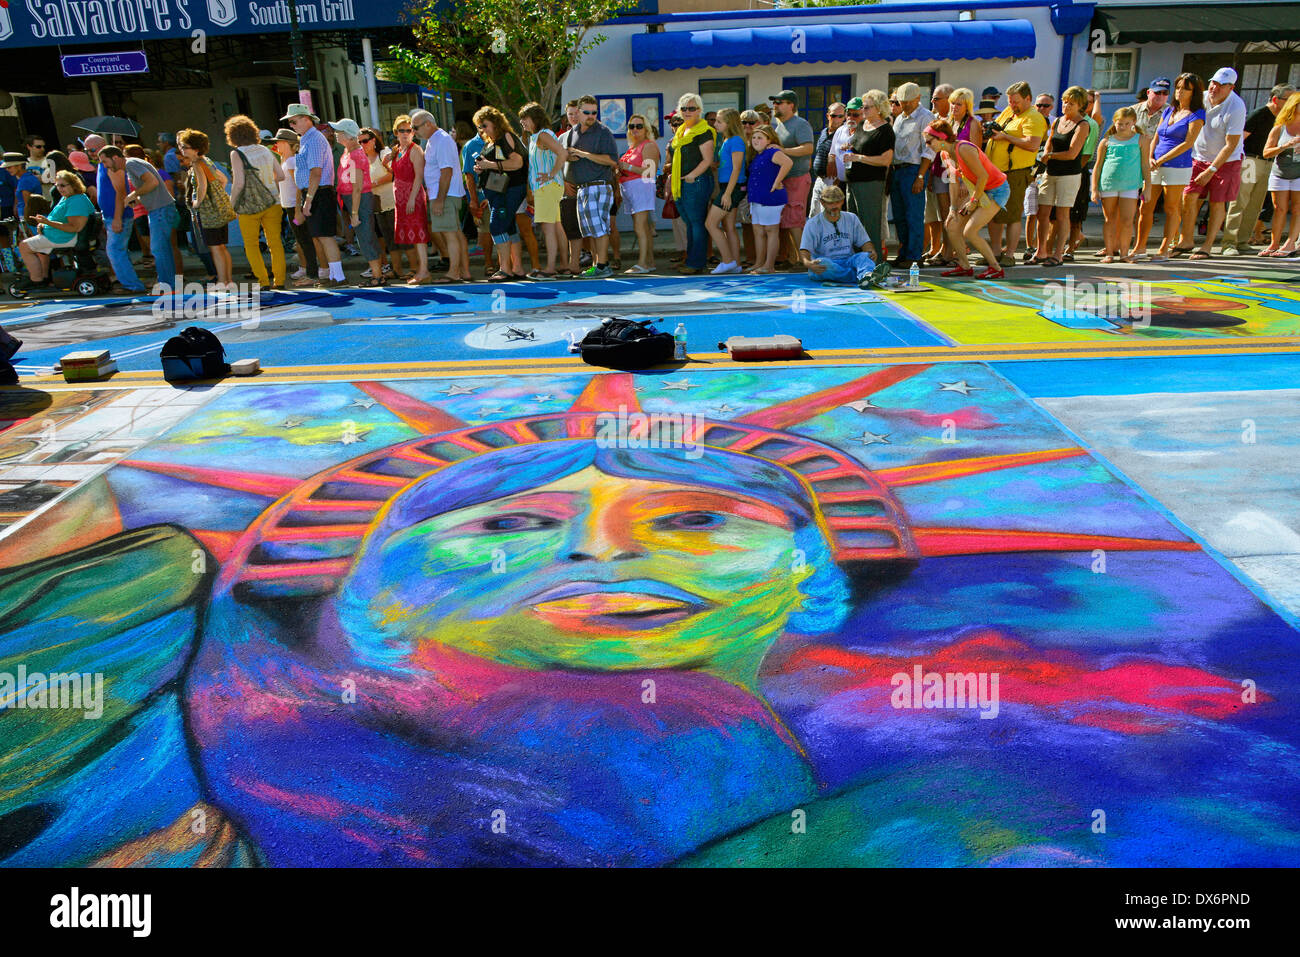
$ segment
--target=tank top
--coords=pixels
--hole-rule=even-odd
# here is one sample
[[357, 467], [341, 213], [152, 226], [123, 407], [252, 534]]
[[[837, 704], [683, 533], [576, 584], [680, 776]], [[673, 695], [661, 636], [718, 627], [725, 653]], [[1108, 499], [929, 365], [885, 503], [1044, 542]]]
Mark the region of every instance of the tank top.
[[552, 181], [563, 182], [563, 167], [557, 167], [556, 154], [543, 144], [543, 137], [557, 138], [550, 130], [542, 130], [532, 136], [528, 148], [528, 175], [529, 187], [535, 192]]
[[[1278, 177], [1287, 180], [1292, 180], [1300, 178], [1300, 158], [1293, 149], [1292, 151], [1277, 154], [1274, 159], [1274, 168]], [[1283, 146], [1290, 144], [1300, 144], [1300, 134], [1292, 135], [1283, 127], [1279, 136], [1278, 145]]]
[[780, 170], [773, 158], [779, 150], [774, 146], [769, 146], [764, 152], [756, 156], [751, 162], [748, 173], [748, 194], [751, 204], [766, 206], [784, 206], [787, 201], [787, 194], [784, 188], [773, 190], [772, 186]]
[[1138, 190], [1142, 188], [1142, 177], [1140, 136], [1136, 133], [1127, 140], [1121, 140], [1114, 136], [1108, 137], [1104, 162], [1099, 178], [1099, 192], [1110, 192]]
[[[1006, 173], [998, 169], [983, 151], [977, 149], [978, 157], [987, 177], [984, 189], [988, 192], [1004, 184], [1007, 178]], [[959, 145], [953, 149], [962, 177], [971, 184], [977, 183], [977, 177], [967, 164]]]
[[[1053, 157], [1048, 159], [1046, 166], [1046, 171], [1049, 176], [1068, 176], [1082, 172], [1081, 153], [1070, 160], [1059, 160]], [[1080, 124], [1077, 124], [1067, 132], [1061, 132], [1058, 127], [1062, 119], [1058, 118], [1052, 125], [1051, 136], [1051, 149], [1054, 154], [1058, 152], [1065, 152], [1069, 150], [1073, 139]]]
[[[643, 153], [645, 146], [650, 140], [646, 139], [635, 146], [629, 148], [621, 157], [621, 162], [640, 167], [644, 165]], [[639, 179], [641, 174], [629, 171], [621, 170], [619, 177], [619, 183]]]
[[[508, 187], [525, 186], [528, 181], [528, 155], [522, 151], [518, 149], [518, 138], [511, 136], [504, 136], [497, 142], [485, 148], [482, 155], [489, 160], [496, 161], [504, 161], [517, 152], [523, 157], [523, 163], [519, 169], [505, 171], [508, 178]], [[514, 138], [514, 148], [509, 142]]]

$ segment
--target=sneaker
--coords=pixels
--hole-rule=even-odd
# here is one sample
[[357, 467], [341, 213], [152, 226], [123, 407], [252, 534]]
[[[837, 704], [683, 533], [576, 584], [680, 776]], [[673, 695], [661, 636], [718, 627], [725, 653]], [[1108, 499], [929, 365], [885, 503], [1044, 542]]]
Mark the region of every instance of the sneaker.
[[1225, 246], [1221, 251], [1220, 255], [1224, 257], [1237, 257], [1241, 254], [1237, 247], [1231, 246]]
[[592, 264], [591, 256], [588, 252], [584, 251], [580, 255], [579, 265], [582, 267], [588, 266]]
[[357, 245], [349, 243], [350, 244], [345, 244], [343, 248], [350, 257], [355, 257], [361, 255]]
[[718, 263], [709, 273], [713, 275], [720, 275], [728, 273], [732, 271], [733, 266], [738, 264], [727, 262], [729, 263]]
[[290, 279], [295, 281], [305, 279], [307, 274], [305, 268], [300, 267], [290, 275]]
[[732, 262], [724, 272], [730, 274], [738, 274], [743, 271], [741, 265], [737, 262]]
[[367, 279], [373, 278], [372, 275], [372, 270], [369, 266], [361, 273], [361, 277]]
[[877, 289], [884, 288], [886, 282], [892, 270], [889, 262], [881, 262], [875, 266], [871, 274], [859, 281], [859, 288], [864, 289]]
[[581, 273], [582, 278], [591, 279], [608, 277], [612, 275], [612, 270], [609, 265], [599, 266], [594, 264]]
[[388, 277], [394, 274], [393, 268], [391, 264], [385, 263], [382, 269], [383, 276]]
[[643, 266], [639, 264], [636, 264], [626, 270], [624, 274], [635, 275], [645, 274], [653, 272], [652, 268]]

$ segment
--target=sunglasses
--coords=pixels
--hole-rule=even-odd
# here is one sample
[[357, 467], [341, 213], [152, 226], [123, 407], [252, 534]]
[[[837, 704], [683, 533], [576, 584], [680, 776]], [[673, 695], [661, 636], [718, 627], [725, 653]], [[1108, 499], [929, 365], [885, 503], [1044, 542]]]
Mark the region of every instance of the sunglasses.
[[373, 142], [373, 137], [365, 136], [357, 138], [360, 143], [366, 143]]
[[637, 130], [645, 128], [643, 124], [638, 123], [634, 124], [628, 124], [627, 128], [630, 130], [635, 129]]
[[749, 121], [741, 120], [742, 125], [757, 125], [759, 121]]
[[699, 112], [700, 107], [689, 106], [685, 107], [678, 108], [683, 112]]
[[581, 110], [582, 115], [587, 116], [596, 116], [598, 111], [593, 110]]
[[830, 118], [841, 118], [841, 119], [845, 117], [845, 113], [833, 113], [829, 114]]
[[413, 132], [411, 128], [403, 128], [396, 131], [399, 134], [410, 134]]

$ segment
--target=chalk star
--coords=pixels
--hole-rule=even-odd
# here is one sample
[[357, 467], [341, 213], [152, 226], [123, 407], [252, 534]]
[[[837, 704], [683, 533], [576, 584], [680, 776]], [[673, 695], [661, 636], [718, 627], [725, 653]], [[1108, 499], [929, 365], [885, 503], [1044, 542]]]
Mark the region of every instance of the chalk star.
[[344, 430], [339, 440], [342, 445], [352, 444], [360, 442], [363, 438], [370, 430], [367, 429], [363, 430]]
[[555, 398], [553, 394], [537, 394], [532, 397], [533, 401], [539, 403], [549, 401]]
[[474, 393], [478, 387], [466, 387], [458, 385], [452, 385], [447, 389], [443, 390], [438, 393], [446, 396], [469, 395]]
[[504, 414], [504, 409], [500, 407], [493, 407], [491, 408], [482, 408], [478, 411], [478, 415], [482, 417], [490, 415]]
[[354, 399], [350, 406], [369, 410], [375, 404], [377, 400], [371, 398], [367, 398], [363, 399]]
[[860, 442], [865, 446], [873, 444], [890, 444], [889, 437], [893, 433], [878, 434], [868, 431], [864, 431], [861, 436], [855, 439]]
[[726, 403], [722, 404], [724, 405], [711, 407], [718, 413], [724, 415], [737, 411]]
[[287, 429], [294, 428], [304, 423], [309, 420], [310, 416], [290, 416], [285, 419], [283, 423], [281, 423], [281, 427]]
[[969, 386], [965, 379], [960, 381], [940, 384], [940, 391], [948, 391], [968, 395], [972, 392], [982, 390], [977, 387]]
[[845, 404], [843, 407], [849, 408], [860, 413], [864, 412], [868, 409], [875, 409], [880, 408], [869, 400], [864, 399]]
[[638, 393], [647, 391], [647, 388], [643, 386], [634, 386], [634, 391]]
[[662, 383], [661, 390], [667, 391], [672, 390], [687, 391], [691, 388], [700, 387], [696, 384], [691, 384], [687, 378], [682, 380]]

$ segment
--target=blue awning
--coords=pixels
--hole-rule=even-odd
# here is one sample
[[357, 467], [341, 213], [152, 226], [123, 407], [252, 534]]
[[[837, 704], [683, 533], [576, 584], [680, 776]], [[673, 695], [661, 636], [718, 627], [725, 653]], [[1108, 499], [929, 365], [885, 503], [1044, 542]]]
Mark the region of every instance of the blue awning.
[[1033, 24], [1027, 19], [905, 23], [889, 22], [818, 24], [797, 24], [790, 26], [664, 32], [632, 35], [633, 72], [772, 64], [830, 62], [1027, 58], [1034, 56], [1037, 41]]

